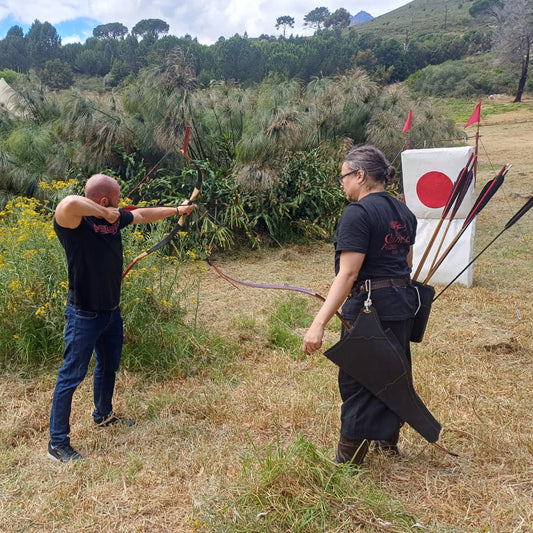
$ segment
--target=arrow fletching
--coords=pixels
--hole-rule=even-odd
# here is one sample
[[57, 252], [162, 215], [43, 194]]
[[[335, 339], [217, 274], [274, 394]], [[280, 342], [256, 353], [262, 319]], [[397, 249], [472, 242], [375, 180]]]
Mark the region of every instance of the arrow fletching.
[[533, 207], [533, 196], [532, 196], [506, 224], [504, 228], [470, 261], [434, 298], [433, 301], [440, 297], [444, 291], [448, 289], [474, 262], [491, 246], [505, 231], [511, 227], [523, 216]]
[[491, 181], [487, 182], [479, 194], [473, 207], [467, 216], [463, 225], [465, 230], [475, 217], [487, 204], [501, 186], [503, 183], [505, 176], [511, 165], [505, 165], [496, 177], [494, 177]]
[[[450, 192], [449, 196], [442, 213], [442, 218], [446, 218], [447, 215], [452, 206], [457, 206], [455, 212], [456, 212], [468, 188], [465, 184], [469, 177], [471, 182], [473, 174], [473, 167], [471, 167], [475, 161], [475, 155], [471, 154], [467, 163], [461, 171]], [[459, 201], [458, 199], [462, 193], [462, 197]]]
[[423, 283], [427, 284], [431, 278], [460, 238], [470, 224], [479, 213], [487, 204], [499, 188], [503, 183], [506, 174], [512, 165], [506, 164], [500, 171], [497, 176], [490, 181], [486, 183], [479, 195], [474, 205], [458, 233], [451, 242], [435, 264], [428, 273]]

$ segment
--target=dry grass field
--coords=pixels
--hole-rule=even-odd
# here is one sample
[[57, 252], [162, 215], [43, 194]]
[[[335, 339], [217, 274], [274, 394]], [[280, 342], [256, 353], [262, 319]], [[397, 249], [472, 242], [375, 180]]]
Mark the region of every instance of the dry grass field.
[[[362, 488], [371, 486], [389, 501], [404, 522], [386, 518], [355, 500], [329, 499], [336, 519], [293, 528], [262, 521], [288, 510], [267, 506], [250, 522], [235, 502], [265, 471], [265, 449], [286, 450], [300, 438], [313, 444], [321, 457], [333, 457], [338, 433], [339, 402], [334, 365], [320, 354], [307, 357], [273, 346], [264, 334], [280, 302], [291, 297], [285, 292], [232, 287], [203, 266], [191, 268], [189, 275], [201, 278], [197, 320], [238, 345], [234, 359], [195, 376], [162, 378], [120, 371], [115, 400], [116, 411], [138, 419], [137, 427], [96, 429], [91, 425], [92, 389], [89, 377], [74, 396], [71, 443], [87, 458], [76, 464], [62, 465], [47, 459], [48, 420], [56, 370], [29, 375], [20, 372], [0, 376], [0, 532], [18, 532], [361, 531], [426, 531], [446, 533], [524, 533], [533, 531], [533, 301], [531, 288], [533, 211], [503, 235], [476, 263], [473, 288], [453, 286], [435, 303], [424, 343], [413, 346], [414, 376], [418, 392], [443, 426], [441, 442], [460, 455], [457, 459], [435, 450], [407, 426], [402, 430], [400, 459], [369, 452], [362, 474], [351, 477], [346, 474], [342, 482]], [[533, 107], [529, 104], [482, 120], [477, 184], [481, 186], [507, 162], [513, 165], [502, 188], [477, 220], [476, 250], [489, 242], [533, 192]], [[218, 259], [217, 265], [232, 276], [250, 281], [285, 283], [307, 287], [325, 295], [331, 281], [333, 261], [331, 244], [265, 250]], [[313, 497], [313, 486], [305, 488], [286, 472], [287, 486], [270, 489], [281, 494], [298, 490], [297, 502]], [[326, 339], [330, 345], [338, 337], [338, 324], [332, 323]], [[318, 310], [319, 300], [302, 297], [311, 314]], [[305, 330], [296, 326], [293, 333], [301, 336]]]

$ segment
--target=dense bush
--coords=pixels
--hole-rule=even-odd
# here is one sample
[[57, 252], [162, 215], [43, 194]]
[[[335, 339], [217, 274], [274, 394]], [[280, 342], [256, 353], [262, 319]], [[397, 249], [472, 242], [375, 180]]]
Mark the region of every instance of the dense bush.
[[[19, 197], [7, 204], [0, 214], [1, 231], [0, 238], [0, 366], [42, 366], [59, 359], [63, 350], [63, 315], [68, 286], [65, 254], [53, 230], [52, 211], [53, 203]], [[197, 281], [195, 275], [185, 275], [175, 257], [155, 254], [133, 268], [124, 281], [121, 306], [125, 325], [125, 344], [123, 364], [125, 368], [150, 367], [188, 374], [200, 371], [213, 356], [209, 350], [203, 348], [205, 340], [218, 345], [217, 355], [225, 353], [226, 345], [197, 328], [193, 322], [185, 320], [192, 295], [196, 292]], [[122, 232], [127, 262], [164, 236], [165, 227], [146, 235], [131, 227]], [[76, 193], [76, 183], [43, 184], [51, 193], [63, 195], [69, 188]], [[192, 303], [193, 311], [199, 303]]]
[[[254, 246], [261, 240], [284, 242], [299, 238], [330, 236], [344, 200], [335, 178], [340, 161], [350, 144], [370, 143], [382, 148], [391, 161], [397, 160], [405, 141], [401, 130], [410, 108], [416, 116], [411, 135], [412, 141], [429, 146], [434, 139], [456, 138], [454, 127], [427, 103], [414, 101], [409, 91], [398, 85], [381, 88], [362, 70], [357, 69], [340, 76], [316, 79], [306, 85], [296, 80], [288, 82], [273, 77], [259, 85], [246, 89], [230, 84], [216, 84], [206, 89], [191, 88], [187, 65], [148, 68], [126, 91], [116, 94], [90, 95], [74, 90], [58, 94], [46, 93], [30, 84], [24, 94], [27, 107], [24, 115], [0, 123], [0, 207], [13, 197], [24, 196], [46, 199], [39, 182], [75, 178], [82, 183], [91, 174], [103, 171], [121, 179], [123, 194], [132, 205], [141, 202], [178, 204], [189, 197], [197, 181], [199, 168], [203, 176], [200, 216], [190, 216], [191, 231], [181, 240], [185, 249], [207, 254], [214, 248], [231, 248], [242, 243]], [[192, 126], [186, 157], [182, 154], [186, 125]]]
[[[214, 168], [207, 162], [198, 162], [197, 166], [174, 175], [162, 174], [142, 182], [142, 195], [147, 198], [159, 198], [155, 202], [163, 201], [175, 205], [187, 199], [193, 190], [198, 179], [198, 171], [202, 174], [200, 205], [198, 211], [193, 213], [188, 221], [189, 230], [176, 241], [178, 256], [183, 257], [189, 252], [202, 257], [208, 255], [214, 250], [229, 249], [243, 245], [255, 247], [262, 243], [274, 241], [280, 243], [292, 240], [331, 236], [341, 210], [345, 202], [344, 196], [336, 180], [338, 161], [328, 156], [325, 146], [309, 152], [286, 153], [270, 183], [258, 183], [239, 177], [237, 173]], [[123, 189], [128, 190], [138, 179], [137, 175], [124, 183]]]
[[445, 97], [468, 97], [483, 94], [513, 93], [516, 89], [516, 73], [508, 64], [504, 67], [495, 67], [490, 64], [489, 57], [483, 58], [452, 61], [447, 61], [439, 65], [429, 66], [409, 76], [406, 83], [414, 91], [428, 96]]
[[0, 71], [0, 78], [2, 78], [9, 84], [13, 83], [20, 75], [20, 74], [8, 68], [6, 68]]

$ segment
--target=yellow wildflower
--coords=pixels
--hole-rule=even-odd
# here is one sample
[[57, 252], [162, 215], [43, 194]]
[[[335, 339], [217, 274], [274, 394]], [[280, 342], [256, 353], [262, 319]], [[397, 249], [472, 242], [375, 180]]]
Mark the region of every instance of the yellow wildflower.
[[12, 292], [18, 292], [22, 287], [22, 285], [20, 281], [18, 280], [13, 280], [10, 284], [9, 282], [8, 289]]

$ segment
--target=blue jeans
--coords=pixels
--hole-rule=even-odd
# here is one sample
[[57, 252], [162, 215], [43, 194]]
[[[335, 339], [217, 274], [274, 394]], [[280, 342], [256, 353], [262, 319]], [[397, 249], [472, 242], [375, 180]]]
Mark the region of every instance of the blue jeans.
[[92, 414], [95, 421], [109, 416], [112, 412], [112, 399], [114, 390], [116, 373], [120, 364], [123, 342], [123, 323], [119, 307], [111, 311], [97, 312], [85, 311], [67, 303], [65, 314], [66, 324], [64, 332], [65, 349], [64, 354], [64, 362], [59, 371], [54, 392], [50, 420], [50, 438], [52, 445], [69, 444], [71, 404], [74, 392], [86, 375], [91, 357], [94, 351], [96, 360], [93, 390], [95, 409]]

